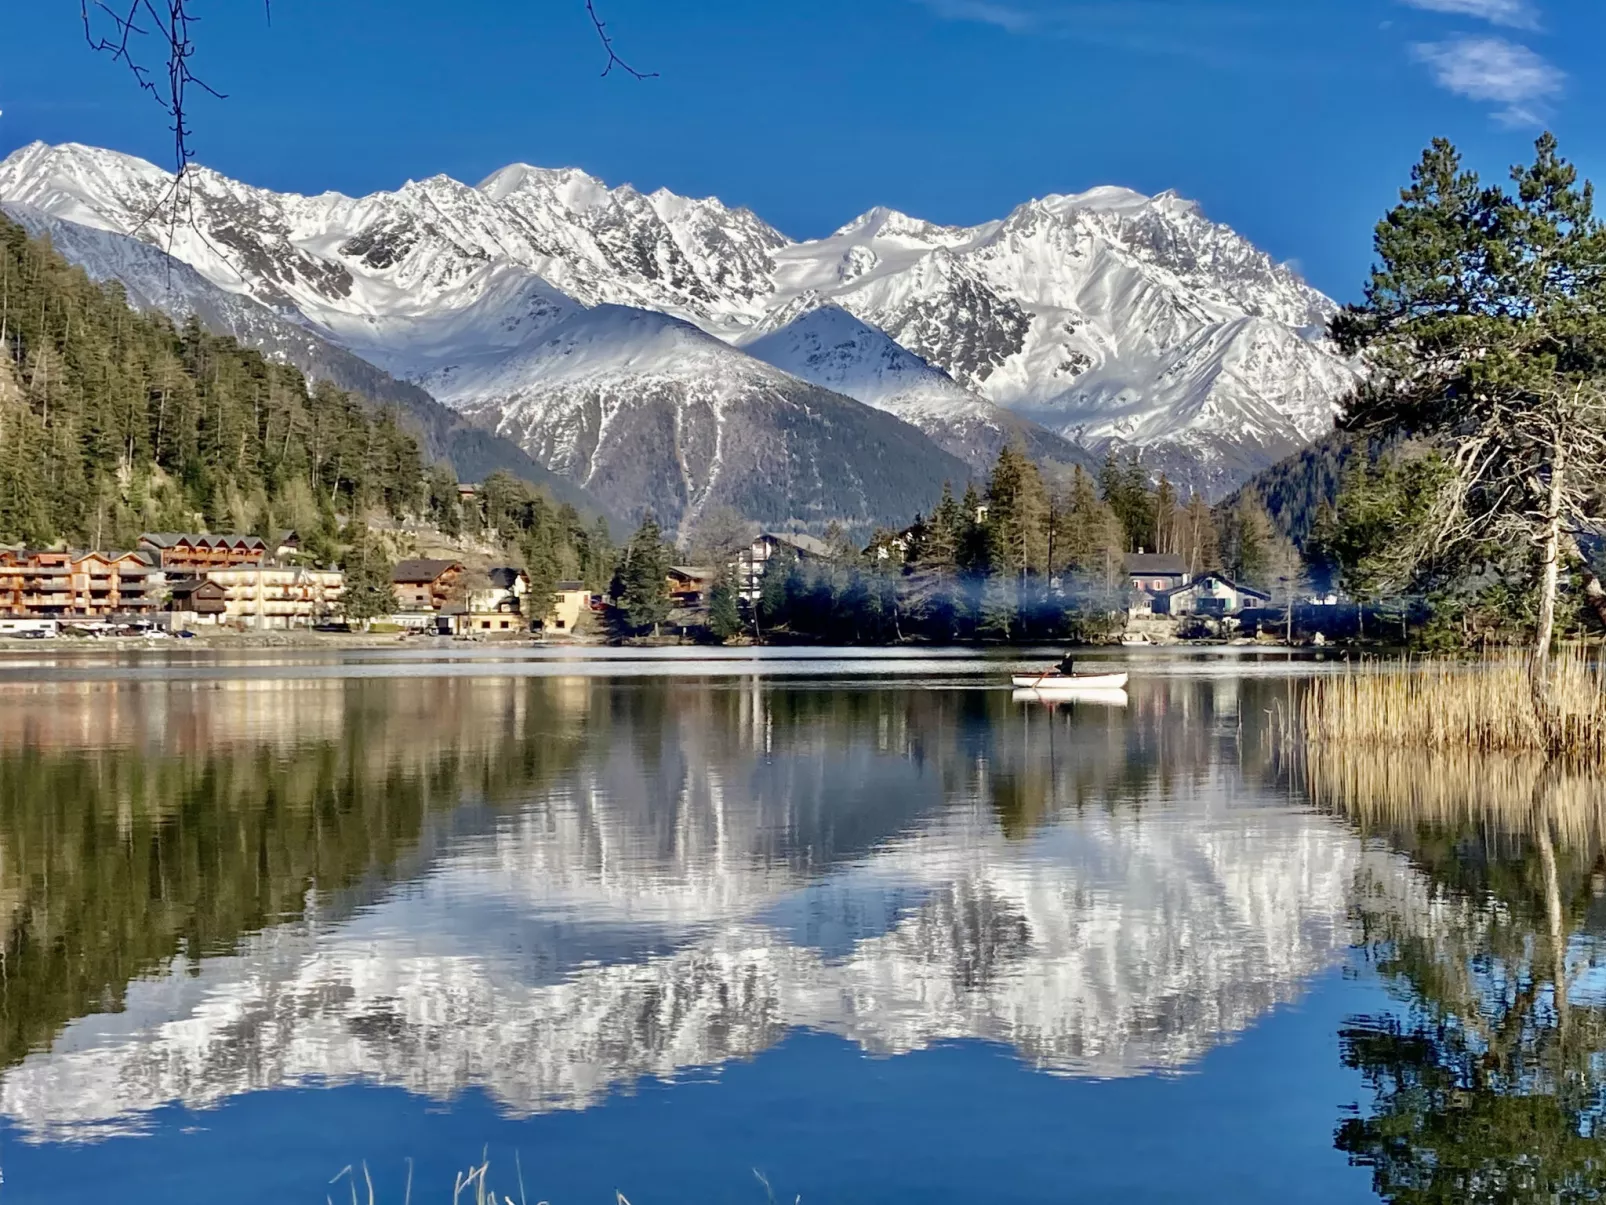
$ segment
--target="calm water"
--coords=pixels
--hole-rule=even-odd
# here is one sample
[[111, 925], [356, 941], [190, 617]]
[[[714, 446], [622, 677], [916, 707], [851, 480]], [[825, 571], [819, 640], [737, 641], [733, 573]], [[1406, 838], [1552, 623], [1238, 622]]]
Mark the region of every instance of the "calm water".
[[364, 1163], [381, 1204], [450, 1202], [455, 1174], [488, 1160], [487, 1183], [514, 1202], [804, 1202], [1582, 1200], [1606, 1184], [1600, 1139], [1606, 998], [1596, 960], [1606, 915], [1600, 784], [1527, 764], [1286, 756], [1273, 734], [1317, 664], [1240, 656], [1135, 658], [1127, 700], [1049, 710], [997, 688], [1008, 662], [975, 657], [741, 657], [422, 654], [388, 650], [358, 654], [116, 654], [0, 663], [0, 1201], [333, 1202], [368, 1199]]

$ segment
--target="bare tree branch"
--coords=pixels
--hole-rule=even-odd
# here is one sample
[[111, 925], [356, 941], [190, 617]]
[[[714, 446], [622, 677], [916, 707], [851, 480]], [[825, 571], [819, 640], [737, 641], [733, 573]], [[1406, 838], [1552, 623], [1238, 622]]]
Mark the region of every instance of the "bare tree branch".
[[608, 58], [601, 75], [605, 78], [616, 66], [626, 73], [639, 80], [657, 77], [657, 72], [642, 73], [623, 60], [615, 51], [611, 37], [608, 33], [606, 23], [601, 19], [594, 6], [594, 0], [585, 0], [586, 9]]

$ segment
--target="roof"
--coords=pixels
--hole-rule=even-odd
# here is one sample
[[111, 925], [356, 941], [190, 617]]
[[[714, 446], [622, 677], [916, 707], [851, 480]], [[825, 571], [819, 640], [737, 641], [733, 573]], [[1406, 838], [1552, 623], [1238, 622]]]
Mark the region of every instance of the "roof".
[[243, 548], [251, 550], [264, 550], [267, 544], [261, 537], [253, 535], [214, 535], [201, 533], [153, 532], [140, 535], [140, 543], [163, 549], [184, 545], [192, 547], [213, 549], [222, 548]]
[[187, 596], [207, 588], [220, 592], [225, 589], [216, 582], [207, 578], [187, 578], [172, 581], [168, 583], [171, 593], [176, 597]]
[[513, 589], [517, 581], [526, 573], [522, 568], [510, 566], [497, 566], [490, 568], [487, 572], [487, 577], [494, 587], [506, 590]]
[[432, 583], [449, 571], [462, 569], [461, 563], [451, 560], [424, 558], [410, 558], [398, 562], [393, 569], [392, 582], [409, 584], [422, 583]]
[[1182, 557], [1175, 554], [1138, 553], [1128, 555], [1124, 562], [1126, 574], [1138, 575], [1184, 576], [1187, 572], [1187, 567]]
[[823, 541], [809, 535], [798, 533], [786, 533], [764, 532], [757, 538], [786, 545], [805, 555], [821, 558], [829, 558], [833, 556], [832, 548]]
[[583, 592], [585, 588], [583, 583], [579, 581], [562, 581], [555, 583], [553, 589], [555, 593], [572, 593]]
[[1246, 594], [1269, 601], [1270, 594], [1253, 587], [1237, 583], [1219, 571], [1210, 571], [1201, 575], [1185, 585], [1161, 592], [1158, 597], [1168, 598], [1195, 589], [1205, 582], [1213, 579], [1224, 584], [1240, 594]]
[[670, 565], [667, 570], [670, 575], [693, 581], [709, 581], [717, 576], [717, 571], [709, 567], [674, 565]]

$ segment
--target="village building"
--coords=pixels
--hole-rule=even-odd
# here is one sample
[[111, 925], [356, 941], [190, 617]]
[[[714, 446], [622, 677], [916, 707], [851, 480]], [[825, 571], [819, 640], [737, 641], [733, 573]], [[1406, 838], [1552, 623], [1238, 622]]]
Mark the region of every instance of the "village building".
[[785, 550], [800, 560], [829, 560], [833, 555], [829, 545], [814, 537], [802, 534], [764, 532], [755, 538], [749, 546], [741, 551], [736, 564], [740, 597], [747, 602], [756, 601], [760, 596], [765, 569], [772, 558]]
[[220, 583], [204, 578], [188, 578], [168, 581], [167, 586], [168, 597], [165, 610], [176, 618], [173, 626], [184, 627], [194, 624], [216, 624], [223, 621], [227, 613], [227, 590]]
[[523, 611], [530, 587], [528, 574], [522, 569], [514, 567], [493, 567], [486, 574], [486, 585], [466, 591], [466, 609], [454, 617], [457, 631], [462, 634], [493, 635], [522, 633], [530, 627]]
[[81, 618], [144, 614], [156, 609], [160, 601], [163, 576], [149, 555], [135, 552], [119, 552], [0, 549], [0, 612], [16, 617]]
[[1123, 567], [1130, 587], [1136, 591], [1153, 597], [1185, 586], [1191, 578], [1181, 555], [1148, 553], [1141, 551], [1126, 556]]
[[579, 624], [581, 617], [591, 610], [592, 595], [580, 581], [562, 581], [555, 584], [550, 608], [543, 621], [543, 629], [548, 632], [566, 634], [573, 633]]
[[912, 526], [897, 532], [882, 532], [877, 534], [864, 549], [864, 555], [878, 562], [891, 561], [896, 564], [902, 564], [907, 561], [910, 549], [914, 544], [916, 528]]
[[464, 565], [453, 560], [420, 558], [398, 561], [392, 572], [392, 582], [399, 612], [440, 612], [447, 609], [458, 581], [464, 572]]
[[467, 606], [470, 613], [522, 614], [530, 586], [528, 574], [522, 569], [514, 567], [494, 567], [487, 571], [485, 586], [467, 591]]
[[1232, 581], [1220, 572], [1212, 571], [1174, 589], [1157, 594], [1154, 598], [1154, 611], [1174, 616], [1192, 616], [1220, 617], [1235, 615], [1247, 608], [1263, 606], [1271, 601], [1267, 593]]
[[691, 609], [706, 607], [717, 575], [713, 568], [690, 566], [669, 566], [666, 576], [666, 590], [673, 606]]
[[344, 588], [344, 574], [335, 570], [321, 570], [298, 567], [240, 566], [226, 569], [209, 570], [203, 577], [224, 590], [224, 610], [218, 621], [259, 629], [281, 629], [310, 626], [327, 619], [339, 611]]
[[[140, 535], [140, 549], [154, 554], [157, 564], [170, 576], [197, 574], [209, 569], [263, 564], [272, 552], [277, 552], [279, 545], [270, 550], [267, 541], [256, 535], [216, 535], [193, 533], [156, 532]], [[295, 533], [287, 533], [293, 540]]]

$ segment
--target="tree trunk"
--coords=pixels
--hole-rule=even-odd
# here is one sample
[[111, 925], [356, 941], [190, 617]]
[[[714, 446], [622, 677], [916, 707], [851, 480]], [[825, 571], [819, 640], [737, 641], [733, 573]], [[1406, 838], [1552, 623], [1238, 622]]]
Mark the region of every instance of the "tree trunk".
[[1556, 765], [1552, 762], [1541, 775], [1533, 790], [1533, 819], [1537, 846], [1540, 857], [1546, 905], [1548, 940], [1547, 945], [1551, 960], [1550, 973], [1553, 985], [1553, 1005], [1557, 1014], [1559, 1026], [1565, 1030], [1568, 1017], [1567, 939], [1552, 836], [1553, 800], [1559, 785]]
[[1554, 732], [1556, 716], [1550, 677], [1551, 646], [1554, 638], [1556, 608], [1562, 552], [1565, 465], [1564, 450], [1559, 441], [1552, 464], [1542, 547], [1542, 572], [1538, 622], [1532, 659], [1530, 663], [1530, 689], [1537, 716], [1549, 735]]

